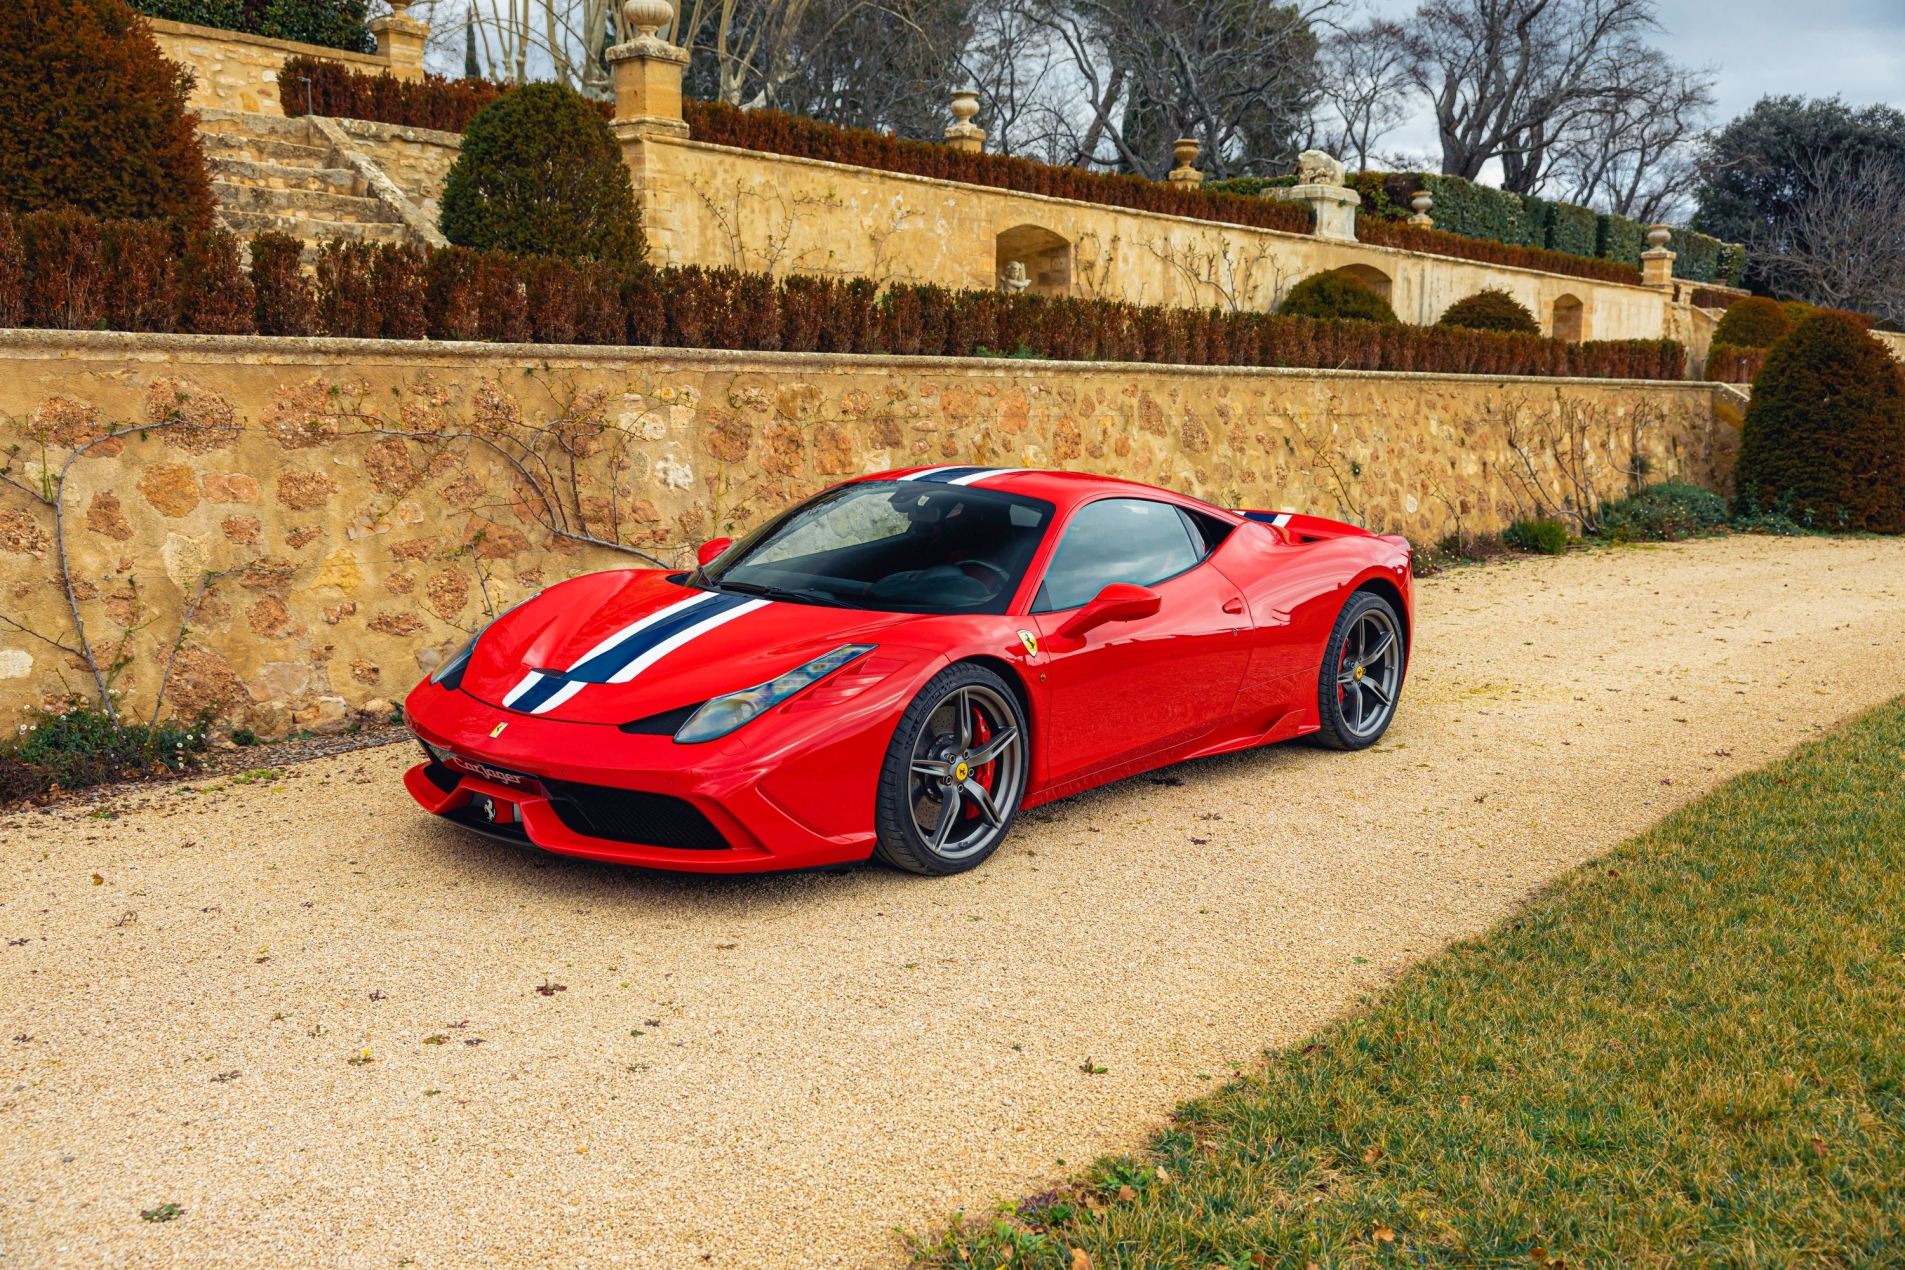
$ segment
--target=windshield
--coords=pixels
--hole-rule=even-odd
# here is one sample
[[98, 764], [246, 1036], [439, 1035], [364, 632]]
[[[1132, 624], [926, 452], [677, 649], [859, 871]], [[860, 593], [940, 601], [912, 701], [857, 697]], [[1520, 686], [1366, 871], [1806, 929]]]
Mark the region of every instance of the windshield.
[[1004, 613], [1050, 521], [1054, 505], [1041, 500], [977, 488], [921, 482], [880, 481], [858, 483], [827, 491], [763, 527], [702, 572], [701, 579], [717, 587], [790, 599], [876, 610], [935, 613]]

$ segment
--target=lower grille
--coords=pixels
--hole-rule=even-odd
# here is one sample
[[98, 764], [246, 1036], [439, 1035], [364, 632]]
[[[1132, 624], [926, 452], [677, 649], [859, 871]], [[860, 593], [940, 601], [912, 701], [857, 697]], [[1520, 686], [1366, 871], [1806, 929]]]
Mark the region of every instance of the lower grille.
[[551, 794], [550, 805], [565, 826], [577, 833], [607, 840], [672, 849], [699, 850], [726, 850], [730, 845], [715, 826], [694, 804], [677, 797], [585, 784], [545, 780]]
[[433, 758], [423, 769], [423, 776], [444, 793], [454, 792], [460, 783], [461, 775]]

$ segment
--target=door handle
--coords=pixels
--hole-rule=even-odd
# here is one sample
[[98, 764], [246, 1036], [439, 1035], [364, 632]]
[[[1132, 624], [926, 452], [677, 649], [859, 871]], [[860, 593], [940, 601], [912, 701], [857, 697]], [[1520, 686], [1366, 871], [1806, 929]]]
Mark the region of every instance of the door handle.
[[1237, 615], [1244, 612], [1244, 603], [1241, 598], [1232, 598], [1223, 604], [1222, 609], [1226, 614]]

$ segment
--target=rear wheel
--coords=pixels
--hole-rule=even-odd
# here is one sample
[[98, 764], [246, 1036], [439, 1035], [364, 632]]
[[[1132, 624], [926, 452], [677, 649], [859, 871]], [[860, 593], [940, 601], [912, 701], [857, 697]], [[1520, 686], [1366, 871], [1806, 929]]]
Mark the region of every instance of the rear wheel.
[[877, 857], [894, 867], [925, 875], [947, 875], [973, 868], [991, 855], [1009, 831], [1025, 789], [1027, 769], [1027, 727], [1016, 695], [997, 674], [973, 663], [959, 663], [939, 673], [923, 688], [902, 716], [883, 765], [876, 810]]
[[1321, 729], [1313, 738], [1328, 749], [1360, 750], [1378, 741], [1393, 719], [1402, 682], [1406, 655], [1400, 619], [1388, 601], [1371, 591], [1354, 592], [1340, 614], [1329, 639], [1319, 680], [1319, 713]]

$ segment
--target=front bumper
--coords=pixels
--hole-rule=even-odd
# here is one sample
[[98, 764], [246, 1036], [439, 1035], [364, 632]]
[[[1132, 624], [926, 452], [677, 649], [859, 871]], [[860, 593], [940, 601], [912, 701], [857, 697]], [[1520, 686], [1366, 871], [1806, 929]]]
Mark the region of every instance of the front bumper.
[[[660, 869], [713, 873], [741, 873], [806, 868], [865, 860], [874, 846], [872, 818], [878, 772], [891, 731], [871, 702], [857, 710], [795, 713], [772, 712], [727, 738], [702, 745], [677, 745], [670, 737], [625, 734], [610, 726], [556, 721], [494, 707], [462, 692], [424, 683], [405, 702], [406, 723], [424, 744], [455, 763], [422, 762], [405, 773], [405, 786], [422, 808], [482, 833], [571, 856]], [[613, 817], [617, 838], [587, 831], [611, 816], [579, 814], [578, 797], [635, 807], [642, 815]], [[669, 830], [655, 836], [694, 847], [630, 840], [659, 814]]]

